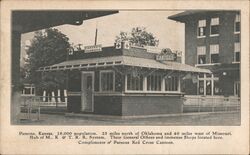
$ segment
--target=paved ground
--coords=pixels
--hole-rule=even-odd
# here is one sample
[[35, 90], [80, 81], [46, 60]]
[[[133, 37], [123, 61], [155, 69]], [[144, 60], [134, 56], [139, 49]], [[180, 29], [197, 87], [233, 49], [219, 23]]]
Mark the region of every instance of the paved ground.
[[[149, 118], [135, 118], [131, 119], [113, 118], [105, 118], [105, 116], [101, 117], [72, 117], [66, 116], [62, 114], [41, 114], [41, 118], [39, 121], [35, 120], [22, 120], [18, 123], [21, 125], [155, 125], [159, 126], [164, 125], [168, 126], [172, 125], [177, 126], [191, 125], [210, 126], [208, 125], [217, 126], [222, 126], [226, 125], [229, 126], [240, 125], [240, 113], [238, 112], [224, 112], [220, 113], [197, 113], [187, 114], [176, 116], [169, 116]], [[27, 118], [26, 114], [22, 114], [22, 118]], [[33, 114], [33, 118], [35, 118], [35, 115]]]

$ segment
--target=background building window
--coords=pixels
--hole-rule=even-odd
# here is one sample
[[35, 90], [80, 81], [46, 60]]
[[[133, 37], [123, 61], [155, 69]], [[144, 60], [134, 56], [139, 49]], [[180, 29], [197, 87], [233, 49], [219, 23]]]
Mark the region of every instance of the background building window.
[[220, 95], [221, 91], [219, 85], [219, 80], [214, 80], [214, 95]]
[[201, 47], [197, 47], [197, 64], [206, 64], [206, 47], [204, 46], [199, 46]]
[[240, 97], [240, 81], [234, 81], [234, 95]]
[[140, 91], [144, 90], [143, 89], [143, 77], [142, 75], [134, 76], [130, 75], [132, 74], [127, 74], [127, 90]]
[[211, 63], [219, 63], [219, 45], [217, 44], [215, 45], [210, 45], [210, 49]]
[[240, 62], [240, 43], [238, 42], [234, 44], [234, 61], [236, 62]]
[[240, 14], [236, 14], [235, 21], [235, 32], [240, 32]]
[[206, 20], [199, 20], [198, 23], [198, 37], [201, 37], [206, 35]]
[[161, 86], [162, 76], [160, 75], [155, 74], [153, 75], [147, 76], [147, 90], [150, 91], [161, 91]]
[[25, 85], [23, 90], [22, 91], [22, 95], [33, 96], [35, 95], [35, 87], [32, 85]]
[[198, 89], [199, 95], [204, 95], [204, 80], [199, 80], [199, 89], [198, 87], [199, 91]]
[[218, 17], [216, 18], [211, 18], [211, 24], [210, 31], [210, 35], [219, 35], [219, 18]]
[[166, 78], [165, 79], [165, 91], [178, 91], [178, 77], [174, 76], [170, 76]]
[[211, 95], [212, 93], [211, 88], [212, 88], [211, 84], [211, 80], [206, 80], [206, 95]]
[[101, 84], [101, 91], [114, 91], [114, 72], [112, 71], [103, 71], [105, 72], [100, 72]]

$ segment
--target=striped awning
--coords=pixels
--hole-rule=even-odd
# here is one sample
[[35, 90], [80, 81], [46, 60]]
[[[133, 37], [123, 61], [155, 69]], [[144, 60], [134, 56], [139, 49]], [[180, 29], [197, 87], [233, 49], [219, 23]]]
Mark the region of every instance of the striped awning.
[[135, 57], [125, 56], [113, 56], [111, 57], [105, 57], [93, 58], [77, 60], [73, 60], [67, 61], [57, 64], [50, 66], [44, 67], [40, 67], [38, 71], [47, 71], [66, 70], [79, 69], [90, 68], [103, 67], [114, 66], [125, 65], [123, 66], [139, 67], [150, 68], [168, 70], [173, 70], [186, 72], [203, 73], [211, 73], [211, 71], [207, 69], [203, 69], [184, 64], [179, 63], [177, 62], [167, 61], [163, 62], [157, 61], [153, 59], [148, 59]]

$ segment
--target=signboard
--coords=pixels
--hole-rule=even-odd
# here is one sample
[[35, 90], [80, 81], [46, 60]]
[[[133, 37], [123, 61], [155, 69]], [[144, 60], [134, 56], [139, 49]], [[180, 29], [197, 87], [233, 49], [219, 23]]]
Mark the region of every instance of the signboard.
[[147, 52], [152, 53], [158, 53], [159, 54], [160, 53], [162, 49], [159, 48], [154, 46], [145, 46], [145, 47], [147, 50]]
[[85, 53], [98, 52], [102, 51], [102, 45], [100, 44], [98, 45], [85, 46], [84, 49]]
[[156, 60], [159, 61], [175, 61], [176, 59], [177, 58], [175, 53], [171, 53], [173, 52], [168, 48], [167, 49], [163, 49], [160, 54], [156, 55]]

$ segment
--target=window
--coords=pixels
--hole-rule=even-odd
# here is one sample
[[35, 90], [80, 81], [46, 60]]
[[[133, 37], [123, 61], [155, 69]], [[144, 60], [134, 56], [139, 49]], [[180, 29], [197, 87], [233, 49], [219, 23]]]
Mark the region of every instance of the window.
[[169, 77], [165, 78], [165, 91], [178, 91], [178, 84], [179, 86], [178, 82], [179, 83], [178, 79], [179, 81], [178, 77], [174, 76], [167, 76]]
[[206, 34], [206, 20], [199, 20], [198, 23], [198, 35], [197, 33], [198, 37], [204, 37]]
[[115, 84], [114, 79], [114, 72], [112, 71], [101, 71], [100, 74], [100, 83], [101, 89], [99, 90], [104, 91], [114, 91], [114, 82]]
[[212, 88], [211, 84], [211, 80], [206, 80], [206, 95], [211, 95], [212, 91], [211, 93], [212, 90], [210, 89]]
[[219, 85], [219, 80], [214, 80], [214, 95], [220, 95], [221, 93], [221, 91]]
[[211, 22], [210, 33], [211, 36], [215, 36], [219, 35], [219, 18], [218, 17], [216, 18], [211, 18]]
[[238, 33], [240, 32], [240, 14], [236, 14], [235, 21], [235, 32]]
[[34, 96], [35, 94], [35, 89], [33, 85], [25, 85], [23, 90], [22, 91], [22, 95], [27, 95]]
[[222, 90], [220, 88], [219, 83], [219, 79], [216, 74], [216, 78], [213, 74], [202, 74], [204, 75], [200, 75], [198, 79], [199, 79], [198, 88], [198, 94], [201, 95], [220, 95], [220, 94]]
[[161, 91], [161, 85], [162, 77], [161, 75], [153, 74], [155, 75], [151, 75], [147, 77], [147, 90], [150, 91]]
[[219, 63], [219, 45], [217, 44], [215, 45], [210, 45], [210, 49], [211, 63]]
[[240, 43], [238, 42], [234, 44], [234, 62], [240, 62]]
[[234, 95], [240, 97], [240, 81], [234, 81]]
[[127, 90], [138, 91], [142, 91], [143, 89], [143, 77], [142, 75], [134, 76], [130, 74], [127, 74]]
[[197, 47], [197, 60], [198, 62], [196, 63], [201, 64], [206, 64], [206, 47], [204, 46], [199, 46], [201, 47]]
[[199, 95], [204, 95], [204, 80], [199, 80], [199, 91], [198, 89]]

